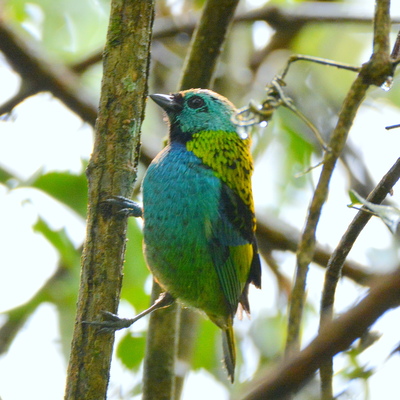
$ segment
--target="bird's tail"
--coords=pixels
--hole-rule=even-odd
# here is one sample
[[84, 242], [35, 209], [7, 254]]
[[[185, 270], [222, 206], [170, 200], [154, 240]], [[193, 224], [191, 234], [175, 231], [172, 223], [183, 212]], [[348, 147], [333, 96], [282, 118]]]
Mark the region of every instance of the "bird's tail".
[[223, 347], [224, 363], [227, 370], [228, 376], [232, 383], [234, 382], [234, 377], [236, 358], [236, 351], [234, 333], [232, 324], [226, 328], [222, 330], [222, 341]]

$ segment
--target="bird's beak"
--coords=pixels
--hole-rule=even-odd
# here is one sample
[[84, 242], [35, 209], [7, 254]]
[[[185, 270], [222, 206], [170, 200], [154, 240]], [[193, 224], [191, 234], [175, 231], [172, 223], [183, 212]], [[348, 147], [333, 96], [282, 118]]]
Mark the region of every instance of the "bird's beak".
[[178, 103], [174, 95], [154, 94], [153, 94], [149, 96], [153, 101], [167, 112], [176, 112], [181, 111], [183, 107], [182, 104]]

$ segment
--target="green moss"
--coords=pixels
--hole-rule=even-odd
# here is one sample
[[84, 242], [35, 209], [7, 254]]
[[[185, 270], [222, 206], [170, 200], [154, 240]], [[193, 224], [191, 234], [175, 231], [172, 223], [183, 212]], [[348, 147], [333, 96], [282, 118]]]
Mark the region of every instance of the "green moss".
[[130, 77], [126, 77], [122, 79], [122, 83], [125, 90], [129, 92], [132, 92], [136, 90], [137, 86], [137, 82], [135, 81]]

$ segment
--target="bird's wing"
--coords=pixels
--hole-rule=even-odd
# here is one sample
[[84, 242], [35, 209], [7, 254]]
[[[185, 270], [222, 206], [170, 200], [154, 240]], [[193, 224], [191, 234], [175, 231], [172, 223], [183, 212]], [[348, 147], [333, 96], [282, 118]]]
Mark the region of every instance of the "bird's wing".
[[231, 307], [233, 315], [236, 311], [239, 301], [242, 303], [246, 311], [248, 311], [247, 288], [250, 282], [255, 283], [258, 287], [261, 274], [260, 266], [254, 234], [254, 215], [239, 196], [225, 184], [223, 183], [221, 187], [219, 217], [216, 221], [213, 221], [212, 226], [211, 236], [209, 241], [210, 251], [222, 288], [227, 300]]

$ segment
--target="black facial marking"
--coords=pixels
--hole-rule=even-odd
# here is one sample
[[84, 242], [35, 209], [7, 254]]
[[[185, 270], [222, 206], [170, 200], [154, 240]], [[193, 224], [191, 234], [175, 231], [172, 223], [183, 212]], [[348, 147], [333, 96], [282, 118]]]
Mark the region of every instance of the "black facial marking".
[[186, 133], [182, 132], [182, 131], [179, 124], [177, 123], [172, 123], [170, 126], [170, 131], [169, 135], [170, 137], [170, 141], [173, 142], [185, 144], [192, 139], [192, 135], [190, 133]]
[[[177, 117], [178, 113], [174, 113], [173, 115], [169, 115], [170, 123], [170, 130], [169, 135], [171, 143], [172, 142], [176, 142], [184, 144], [190, 140], [191, 140], [192, 136], [191, 134], [182, 132], [180, 125], [177, 119]], [[183, 107], [184, 103], [184, 98], [182, 94], [180, 93], [175, 93], [177, 94], [173, 94], [175, 102]]]
[[177, 93], [173, 95], [174, 97], [175, 102], [179, 104], [183, 107], [184, 101], [183, 97], [181, 93]]

